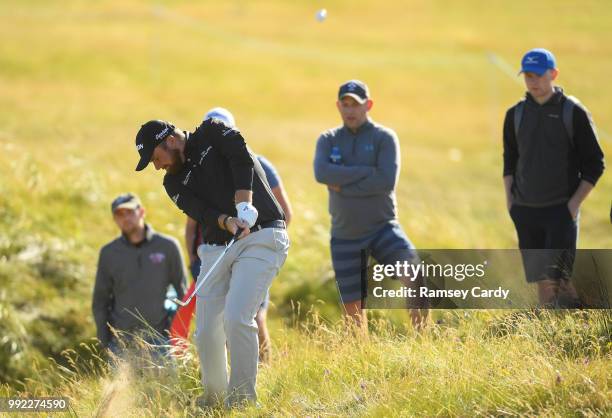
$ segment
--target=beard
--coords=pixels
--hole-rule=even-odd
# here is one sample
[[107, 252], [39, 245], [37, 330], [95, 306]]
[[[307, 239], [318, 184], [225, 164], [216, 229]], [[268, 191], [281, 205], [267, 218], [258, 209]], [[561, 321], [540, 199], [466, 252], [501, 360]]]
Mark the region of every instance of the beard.
[[182, 170], [184, 166], [184, 162], [182, 161], [180, 151], [177, 149], [172, 149], [167, 151], [171, 154], [171, 158], [172, 162], [170, 165], [166, 170], [166, 172], [173, 175], [178, 173]]

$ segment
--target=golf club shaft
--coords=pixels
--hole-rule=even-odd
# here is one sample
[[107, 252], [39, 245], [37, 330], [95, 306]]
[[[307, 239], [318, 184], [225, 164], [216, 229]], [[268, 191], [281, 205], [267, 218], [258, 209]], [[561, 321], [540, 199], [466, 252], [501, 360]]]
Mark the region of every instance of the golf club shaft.
[[184, 302], [179, 300], [180, 299], [174, 298], [172, 301], [178, 305], [183, 307], [188, 305], [191, 301], [191, 300], [197, 293], [206, 280], [214, 269], [220, 262], [229, 249], [243, 232], [243, 228], [238, 228], [238, 229], [232, 238], [223, 251], [217, 259], [210, 268], [206, 274], [198, 284], [194, 290]]

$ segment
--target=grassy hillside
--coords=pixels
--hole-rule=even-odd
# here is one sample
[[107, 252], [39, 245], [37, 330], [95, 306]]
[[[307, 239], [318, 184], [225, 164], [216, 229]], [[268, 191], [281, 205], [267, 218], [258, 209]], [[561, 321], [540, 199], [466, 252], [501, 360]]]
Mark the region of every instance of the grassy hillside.
[[[400, 410], [429, 415], [499, 414], [492, 405], [505, 405], [510, 411], [539, 414], [610, 408], [609, 350], [580, 352], [580, 356], [560, 357], [513, 331], [510, 342], [470, 331], [472, 363], [462, 367], [451, 336], [437, 337], [437, 326], [418, 339], [404, 329], [396, 315], [390, 315], [403, 336], [383, 332], [357, 356], [341, 350], [326, 352], [330, 360], [350, 368], [360, 361], [351, 378], [341, 373], [322, 386], [309, 370], [325, 371], [325, 348], [344, 346], [348, 338], [338, 330], [304, 332], [291, 327], [292, 301], [300, 301], [304, 312], [312, 305], [332, 325], [340, 313], [329, 259], [326, 191], [312, 176], [312, 157], [319, 132], [340, 123], [334, 104], [338, 83], [353, 77], [368, 82], [375, 102], [371, 117], [395, 129], [400, 138], [403, 165], [397, 192], [401, 223], [418, 248], [513, 248], [517, 242], [505, 208], [501, 180], [501, 127], [504, 111], [524, 93], [519, 78], [514, 77], [521, 56], [529, 47], [546, 46], [556, 53], [561, 72], [559, 82], [570, 93], [579, 97], [593, 113], [606, 156], [612, 155], [612, 84], [605, 82], [612, 69], [612, 11], [606, 1], [524, 1], [388, 1], [384, 2], [228, 1], [76, 1], [5, 0], [0, 3], [0, 211], [0, 381], [5, 391], [60, 392], [79, 398], [82, 387], [91, 391], [85, 408], [96, 408], [103, 395], [102, 381], [65, 382], [60, 389], [42, 386], [40, 377], [52, 357], [65, 365], [61, 350], [73, 349], [86, 359], [96, 358], [84, 344], [94, 335], [90, 299], [99, 247], [117, 235], [108, 207], [114, 195], [126, 191], [138, 192], [147, 208], [147, 219], [159, 230], [182, 238], [184, 218], [161, 189], [161, 174], [151, 169], [137, 175], [133, 170], [138, 158], [132, 141], [142, 121], [165, 117], [186, 130], [195, 127], [207, 109], [220, 105], [231, 109], [248, 143], [278, 167], [295, 209], [290, 257], [272, 289], [277, 359], [261, 376], [265, 410], [272, 413], [322, 415], [329, 408], [335, 414], [391, 415]], [[609, 218], [612, 178], [607, 171], [582, 209], [579, 248], [610, 248]], [[497, 358], [508, 368], [507, 383], [495, 381], [488, 391], [453, 377], [459, 369], [485, 382], [486, 365]], [[461, 317], [443, 330], [450, 334], [477, 329], [499, 315]], [[610, 337], [600, 332], [603, 314], [566, 327], [588, 338]], [[364, 408], [349, 400], [359, 378], [376, 387]], [[435, 353], [451, 363], [425, 359], [423, 365], [404, 363], [391, 353]], [[444, 389], [453, 406], [446, 410], [434, 402]], [[552, 385], [553, 367], [564, 369], [562, 386]], [[313, 16], [320, 7], [328, 8], [329, 18], [321, 24]], [[324, 395], [322, 410], [313, 409], [313, 398]], [[380, 343], [391, 355], [372, 356]], [[292, 375], [280, 374], [278, 366], [286, 364]], [[197, 385], [191, 380], [182, 387], [195, 392]], [[280, 410], [270, 406], [281, 392]], [[535, 382], [537, 394], [532, 395], [526, 382]], [[399, 399], [389, 393], [401, 386]], [[522, 327], [539, 327], [527, 321]], [[180, 408], [168, 406], [178, 416]], [[481, 410], [471, 400], [480, 400]]]

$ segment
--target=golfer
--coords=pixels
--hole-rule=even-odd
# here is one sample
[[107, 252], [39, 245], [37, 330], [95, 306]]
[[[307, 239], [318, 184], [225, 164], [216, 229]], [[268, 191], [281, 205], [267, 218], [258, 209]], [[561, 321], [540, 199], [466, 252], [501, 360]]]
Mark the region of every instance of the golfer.
[[179, 298], [183, 298], [185, 286], [185, 275], [180, 248], [176, 239], [156, 232], [149, 224], [145, 223], [145, 210], [137, 196], [126, 192], [112, 201], [111, 208], [113, 218], [120, 231], [121, 235], [103, 247], [100, 252], [93, 296], [92, 308], [97, 330], [97, 337], [102, 345], [118, 355], [122, 354], [123, 349], [119, 341], [111, 331], [111, 327], [124, 333], [125, 344], [137, 335], [153, 345], [162, 346], [167, 344], [167, 331], [170, 324], [169, 315], [164, 306], [168, 287], [173, 286]]
[[[331, 256], [339, 292], [347, 317], [355, 319], [362, 326], [366, 324], [366, 317], [361, 305], [361, 250], [365, 250], [380, 263], [392, 264], [398, 261], [419, 262], [415, 248], [398, 223], [395, 193], [400, 167], [399, 141], [394, 131], [372, 121], [367, 115], [373, 105], [367, 85], [358, 80], [350, 80], [339, 87], [336, 105], [342, 119], [343, 125], [322, 133], [317, 142], [314, 163], [315, 180], [326, 185], [329, 191], [329, 209], [331, 216]], [[420, 325], [421, 317], [417, 311], [411, 311], [413, 324]]]
[[528, 282], [537, 282], [540, 304], [559, 305], [559, 297], [570, 301], [569, 307], [577, 307], [577, 295], [570, 281], [572, 273], [577, 241], [580, 207], [593, 188], [604, 171], [604, 158], [590, 114], [583, 105], [574, 98], [565, 94], [562, 88], [554, 85], [559, 73], [554, 55], [546, 49], [534, 49], [527, 52], [522, 59], [521, 68], [527, 90], [525, 98], [506, 112], [503, 130], [504, 165], [503, 176], [508, 210], [515, 226]]
[[[283, 210], [288, 228], [291, 219], [292, 211], [289, 199], [277, 170], [268, 160], [261, 155], [256, 155], [265, 173], [266, 179], [273, 194]], [[201, 229], [206, 227], [187, 216], [185, 231], [185, 239], [190, 261], [190, 268], [193, 278], [197, 278], [200, 271], [200, 260], [197, 254], [197, 249], [202, 242], [202, 236]], [[255, 317], [258, 326], [259, 358], [260, 362], [268, 362], [270, 358], [271, 342], [267, 325], [267, 314], [270, 298], [268, 291]], [[179, 336], [186, 339], [191, 317], [191, 312], [195, 310], [195, 299], [188, 306], [179, 308], [178, 312], [175, 318], [176, 328], [184, 330]], [[225, 125], [233, 128], [236, 126], [234, 117], [230, 111], [221, 107], [216, 107], [209, 110], [202, 119], [216, 118], [221, 120]], [[196, 286], [194, 282], [192, 289]]]
[[[270, 190], [261, 165], [248, 149], [239, 131], [214, 118], [205, 121], [193, 132], [180, 131], [167, 121], [152, 120], [142, 125], [136, 136], [136, 148], [141, 156], [136, 171], [142, 170], [152, 161], [157, 170], [162, 169], [166, 171], [163, 184], [172, 201], [191, 218], [207, 226], [203, 231], [203, 243], [197, 250], [203, 266], [211, 266], [224, 249], [228, 241], [240, 230], [239, 240], [231, 247], [200, 290], [196, 311], [196, 340], [200, 356], [202, 381], [205, 393], [198, 403], [202, 405], [213, 405], [222, 400], [229, 406], [255, 401], [258, 352], [257, 326], [254, 318], [273, 279], [277, 275], [287, 256], [289, 245], [284, 213]], [[231, 375], [227, 376], [226, 342], [230, 353]], [[199, 278], [208, 272], [202, 269]]]

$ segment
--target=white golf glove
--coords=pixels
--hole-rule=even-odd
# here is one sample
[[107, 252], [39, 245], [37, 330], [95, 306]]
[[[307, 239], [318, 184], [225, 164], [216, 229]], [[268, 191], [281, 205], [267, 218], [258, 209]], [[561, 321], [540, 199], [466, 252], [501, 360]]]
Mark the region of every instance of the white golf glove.
[[241, 202], [236, 205], [237, 217], [242, 220], [248, 223], [249, 227], [250, 228], [254, 226], [257, 220], [258, 216], [258, 212], [256, 208], [252, 204], [248, 202]]

